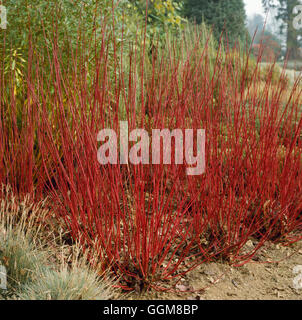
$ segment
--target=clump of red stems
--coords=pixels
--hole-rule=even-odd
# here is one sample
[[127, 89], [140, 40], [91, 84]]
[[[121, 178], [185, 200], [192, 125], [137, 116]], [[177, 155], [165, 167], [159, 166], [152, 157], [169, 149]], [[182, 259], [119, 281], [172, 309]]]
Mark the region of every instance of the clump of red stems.
[[[302, 155], [300, 88], [297, 80], [286, 103], [282, 98], [288, 87], [284, 85], [284, 75], [274, 85], [269, 71], [264, 86], [258, 87], [258, 80], [261, 69], [258, 62], [252, 72], [249, 66], [249, 51], [238, 48], [234, 51], [218, 48], [216, 56], [211, 58], [208, 42], [201, 48], [197, 30], [189, 46], [183, 46], [188, 41], [168, 40], [165, 48], [153, 46], [151, 54], [144, 39], [141, 47], [137, 42], [124, 48], [125, 38], [117, 45], [117, 37], [104, 26], [102, 36], [96, 41], [93, 59], [79, 39], [78, 49], [69, 53], [70, 60], [63, 63], [58, 39], [54, 35], [48, 57], [29, 54], [28, 74], [24, 81], [26, 101], [16, 101], [14, 93], [14, 79], [5, 80], [1, 68], [0, 182], [11, 184], [15, 191], [36, 193], [51, 196], [54, 214], [75, 240], [80, 241], [87, 252], [97, 251], [104, 268], [112, 268], [121, 278], [121, 287], [142, 290], [153, 287], [160, 288], [160, 281], [175, 279], [204, 262], [220, 258], [239, 265], [249, 261], [266, 240], [279, 241], [288, 244], [301, 239], [302, 217]], [[121, 120], [129, 122], [129, 131], [135, 128], [154, 129], [206, 129], [206, 173], [200, 176], [186, 176], [187, 165], [131, 165], [100, 165], [97, 160], [97, 134], [101, 129], [108, 128], [118, 131]], [[258, 243], [250, 252], [241, 250], [251, 237]], [[22, 127], [18, 127], [16, 119], [20, 102], [23, 108]], [[46, 63], [50, 69], [43, 69]]]

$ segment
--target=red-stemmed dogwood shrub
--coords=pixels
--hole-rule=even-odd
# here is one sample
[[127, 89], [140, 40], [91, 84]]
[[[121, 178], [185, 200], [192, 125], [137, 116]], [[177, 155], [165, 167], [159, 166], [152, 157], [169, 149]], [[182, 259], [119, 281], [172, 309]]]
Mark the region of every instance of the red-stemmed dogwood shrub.
[[[88, 252], [97, 251], [105, 269], [110, 267], [120, 277], [123, 288], [142, 290], [152, 287], [161, 288], [161, 281], [175, 279], [204, 262], [222, 258], [236, 265], [247, 263], [266, 240], [290, 243], [301, 239], [302, 217], [302, 141], [301, 136], [302, 124], [298, 82], [293, 86], [291, 95], [286, 103], [280, 98], [286, 89], [283, 73], [277, 85], [269, 72], [264, 87], [257, 87], [261, 67], [256, 64], [251, 76], [249, 65], [249, 53], [239, 49], [235, 56], [226, 49], [218, 48], [214, 60], [207, 41], [201, 49], [197, 32], [189, 48], [182, 45], [187, 42], [167, 41], [167, 48], [153, 47], [151, 54], [143, 44], [141, 49], [137, 43], [129, 45], [129, 54], [125, 57], [122, 48], [117, 49], [114, 32], [107, 32], [105, 26], [92, 60], [80, 43], [78, 50], [70, 53], [70, 60], [63, 66], [58, 40], [55, 35], [51, 41], [52, 47], [47, 62], [51, 71], [46, 74], [43, 68], [44, 57], [34, 56], [30, 62], [35, 74], [26, 78], [29, 121], [20, 130], [6, 125], [7, 115], [4, 111], [3, 89], [1, 97], [1, 182], [21, 183], [24, 191], [33, 191], [32, 171], [36, 170], [38, 190], [51, 196], [53, 210], [58, 220]], [[97, 151], [100, 145], [97, 141], [97, 133], [104, 128], [113, 129], [119, 135], [120, 121], [128, 121], [129, 131], [140, 127], [151, 133], [152, 129], [206, 129], [206, 172], [198, 176], [187, 176], [187, 162], [181, 165], [171, 164], [100, 164], [97, 159]], [[257, 245], [250, 253], [242, 249], [250, 238], [257, 240]], [[12, 117], [16, 115], [11, 92], [11, 111]], [[114, 49], [114, 57], [108, 57], [112, 45]], [[33, 158], [35, 147], [39, 155]]]

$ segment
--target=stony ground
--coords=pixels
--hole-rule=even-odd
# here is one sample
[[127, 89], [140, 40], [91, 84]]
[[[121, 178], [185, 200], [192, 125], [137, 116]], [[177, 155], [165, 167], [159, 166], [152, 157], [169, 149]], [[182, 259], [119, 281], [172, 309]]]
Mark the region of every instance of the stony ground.
[[[158, 292], [154, 291], [140, 295], [133, 294], [128, 298], [133, 299], [149, 299], [212, 300], [236, 300], [275, 300], [279, 299], [294, 300], [302, 300], [302, 289], [295, 289], [294, 284], [294, 279], [298, 276], [293, 273], [294, 268], [302, 264], [302, 241], [289, 247], [284, 247], [279, 245], [269, 244], [262, 248], [249, 263], [241, 267], [236, 268], [224, 263], [216, 263], [204, 264], [184, 277], [175, 288], [176, 292]], [[255, 245], [250, 241], [247, 245], [252, 246]], [[189, 290], [193, 292], [180, 292]]]

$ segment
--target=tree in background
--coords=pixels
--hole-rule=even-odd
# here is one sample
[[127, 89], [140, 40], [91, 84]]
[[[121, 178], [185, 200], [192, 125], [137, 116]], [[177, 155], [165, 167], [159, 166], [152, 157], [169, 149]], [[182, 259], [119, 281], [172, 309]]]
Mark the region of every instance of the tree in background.
[[277, 14], [276, 19], [282, 22], [280, 29], [281, 34], [285, 34], [286, 38], [286, 55], [289, 60], [296, 60], [301, 58], [299, 47], [299, 41], [298, 37], [300, 33], [299, 31], [295, 29], [293, 25], [293, 21], [296, 15], [294, 11], [295, 6], [301, 4], [299, 0], [262, 0], [263, 5], [266, 10], [273, 9], [277, 9]]
[[234, 44], [238, 40], [245, 39], [247, 34], [245, 24], [246, 18], [246, 14], [243, 0], [185, 0], [185, 14], [189, 19], [194, 21], [198, 24], [204, 21], [208, 25], [213, 27], [213, 31], [216, 39], [220, 38], [222, 32], [224, 31], [230, 44]]
[[261, 15], [259, 14], [255, 14], [251, 17], [249, 17], [247, 25], [247, 28], [249, 32], [251, 37], [253, 37], [255, 34], [256, 31], [256, 38], [258, 34], [261, 33], [264, 27], [265, 23], [264, 17]]
[[267, 62], [277, 60], [281, 57], [282, 51], [282, 42], [280, 38], [274, 33], [271, 25], [266, 23], [264, 17], [258, 14], [256, 14], [251, 17], [248, 20], [247, 28], [251, 37], [253, 40], [253, 52], [257, 57], [261, 53], [261, 60]]
[[264, 30], [266, 31], [264, 31], [258, 34], [257, 35], [253, 43], [253, 52], [255, 56], [257, 56], [261, 53], [261, 61], [266, 62], [272, 62], [276, 60], [281, 59], [280, 58], [282, 54], [282, 49], [280, 41], [276, 36], [269, 31]]

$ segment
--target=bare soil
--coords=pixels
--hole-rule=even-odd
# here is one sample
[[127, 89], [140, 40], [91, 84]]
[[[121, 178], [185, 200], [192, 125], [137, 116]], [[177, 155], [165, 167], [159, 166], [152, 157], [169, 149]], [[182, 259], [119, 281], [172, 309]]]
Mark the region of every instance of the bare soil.
[[[259, 250], [250, 262], [241, 267], [234, 267], [224, 263], [214, 263], [204, 264], [186, 275], [181, 280], [176, 286], [174, 292], [161, 292], [155, 291], [148, 292], [142, 295], [134, 294], [127, 297], [131, 299], [187, 300], [302, 300], [302, 289], [295, 289], [294, 284], [294, 279], [298, 276], [293, 273], [293, 269], [297, 266], [302, 265], [302, 241], [289, 247], [285, 247], [280, 245], [268, 244]], [[247, 245], [253, 246], [254, 245], [250, 240]], [[190, 290], [192, 292], [181, 292]]]

